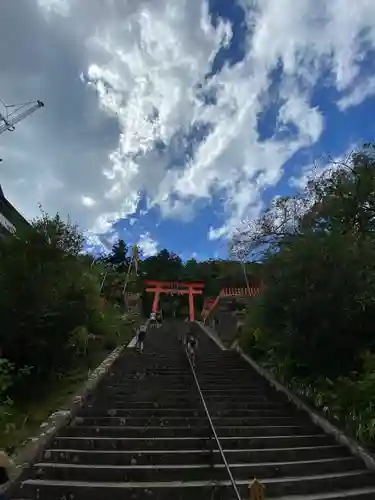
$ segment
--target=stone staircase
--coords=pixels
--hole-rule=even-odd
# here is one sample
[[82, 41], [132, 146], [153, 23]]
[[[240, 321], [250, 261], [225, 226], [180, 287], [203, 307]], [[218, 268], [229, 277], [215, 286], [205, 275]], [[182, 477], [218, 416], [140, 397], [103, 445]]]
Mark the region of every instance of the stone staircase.
[[[235, 496], [215, 442], [211, 438], [209, 426], [186, 358], [178, 341], [178, 326], [170, 324], [150, 332], [143, 356], [129, 349], [115, 362], [111, 370], [69, 425], [61, 430], [51, 441], [48, 447], [25, 472], [11, 493], [11, 498], [17, 500], [233, 500]], [[362, 462], [312, 424], [306, 415], [299, 412], [277, 393], [233, 351], [222, 351], [201, 331], [197, 365], [197, 375], [218, 435], [243, 499], [249, 498], [248, 484], [255, 477], [265, 485], [266, 498], [297, 500], [375, 499], [375, 473], [367, 470]]]

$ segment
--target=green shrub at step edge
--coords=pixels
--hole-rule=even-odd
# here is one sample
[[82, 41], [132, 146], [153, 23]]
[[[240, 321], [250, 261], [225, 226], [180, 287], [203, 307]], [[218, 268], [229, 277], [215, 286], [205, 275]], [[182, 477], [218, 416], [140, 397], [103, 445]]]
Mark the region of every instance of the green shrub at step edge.
[[[355, 439], [368, 446], [373, 446], [375, 441], [375, 355], [367, 352], [362, 356], [363, 362], [363, 372], [352, 372], [349, 377], [339, 377], [334, 380], [322, 377], [315, 379], [299, 379], [295, 377], [289, 378], [287, 373], [290, 360], [277, 360], [274, 351], [270, 350], [268, 352], [258, 351], [258, 360], [263, 367], [271, 372], [276, 379], [287, 386], [294, 392], [304, 398]], [[248, 351], [252, 356], [254, 351], [250, 348]]]
[[11, 394], [12, 388], [19, 382], [24, 380], [31, 374], [31, 367], [26, 367], [17, 370], [14, 364], [10, 363], [6, 358], [0, 358], [0, 434], [2, 433], [6, 434], [11, 431], [13, 427], [12, 418], [12, 410], [14, 403]]
[[8, 421], [11, 416], [11, 410], [13, 403], [12, 399], [9, 396], [9, 390], [13, 384], [14, 380], [14, 366], [7, 360], [3, 358], [0, 358], [0, 431], [5, 431], [5, 427]]

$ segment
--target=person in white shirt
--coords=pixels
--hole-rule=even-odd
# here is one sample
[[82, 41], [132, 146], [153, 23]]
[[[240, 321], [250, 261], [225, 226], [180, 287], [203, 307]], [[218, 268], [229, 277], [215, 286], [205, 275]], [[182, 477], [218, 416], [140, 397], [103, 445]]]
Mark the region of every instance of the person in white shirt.
[[146, 340], [147, 328], [147, 324], [142, 324], [139, 329], [138, 331], [137, 338], [137, 348], [140, 353], [143, 353], [145, 338]]
[[149, 322], [151, 327], [153, 327], [157, 326], [157, 319], [155, 311], [154, 313], [153, 311], [150, 315], [150, 317]]

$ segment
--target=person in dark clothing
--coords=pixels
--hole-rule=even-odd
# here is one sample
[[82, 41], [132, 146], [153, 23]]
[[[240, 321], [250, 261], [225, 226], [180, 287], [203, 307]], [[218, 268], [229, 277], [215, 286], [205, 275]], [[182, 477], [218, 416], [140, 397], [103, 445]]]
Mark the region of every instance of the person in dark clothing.
[[144, 348], [144, 343], [146, 338], [147, 330], [147, 324], [144, 324], [140, 326], [137, 336], [137, 348], [140, 353], [142, 353]]
[[186, 341], [188, 329], [188, 323], [189, 321], [187, 317], [184, 321], [184, 323], [180, 330], [179, 337], [180, 343], [181, 341], [185, 349], [186, 346]]
[[160, 328], [162, 325], [162, 316], [161, 312], [157, 312], [156, 315], [157, 328]]
[[0, 466], [0, 500], [8, 500], [9, 497], [7, 496], [6, 491], [7, 488], [9, 483], [9, 477], [7, 472], [5, 468]]
[[192, 362], [193, 366], [195, 366], [196, 353], [198, 346], [198, 338], [193, 324], [191, 322], [188, 327], [188, 330], [186, 336], [186, 348]]
[[7, 495], [7, 490], [9, 486], [10, 479], [9, 474], [10, 470], [13, 465], [12, 461], [9, 458], [5, 452], [0, 451], [0, 500], [8, 500], [9, 498], [8, 493]]

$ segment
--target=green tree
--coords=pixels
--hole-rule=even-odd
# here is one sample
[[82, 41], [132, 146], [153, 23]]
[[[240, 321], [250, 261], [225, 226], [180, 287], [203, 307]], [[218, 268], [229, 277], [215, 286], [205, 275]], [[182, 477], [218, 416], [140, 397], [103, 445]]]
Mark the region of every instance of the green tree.
[[292, 375], [317, 377], [321, 375], [336, 377], [360, 366], [363, 351], [374, 347], [372, 328], [375, 317], [375, 247], [373, 226], [375, 205], [375, 163], [372, 151], [366, 148], [315, 179], [311, 180], [306, 191], [294, 197], [278, 200], [232, 243], [234, 248], [239, 245], [250, 254], [263, 256], [263, 273], [266, 285], [256, 318], [252, 320], [252, 330], [263, 330], [262, 350], [267, 357], [271, 353], [284, 367]]
[[168, 250], [164, 249], [154, 256], [151, 256], [141, 261], [140, 269], [142, 277], [145, 279], [167, 281], [178, 280], [182, 274], [183, 268], [182, 259], [177, 255], [168, 251]]
[[105, 262], [106, 262], [119, 269], [120, 273], [127, 269], [130, 262], [130, 258], [128, 255], [128, 247], [123, 239], [119, 239], [113, 246], [111, 251], [109, 255], [104, 258]]
[[0, 249], [0, 344], [3, 357], [7, 358], [17, 368], [31, 366], [34, 374], [43, 376], [60, 371], [69, 364], [75, 352], [74, 342], [71, 337], [80, 328], [92, 333], [103, 333], [102, 327], [105, 309], [99, 293], [99, 282], [90, 262], [82, 257], [83, 237], [76, 226], [69, 221], [65, 222], [58, 215], [51, 217], [42, 212], [42, 217], [33, 222], [32, 226], [22, 232], [17, 233], [17, 237], [10, 236], [2, 239]]
[[73, 224], [69, 217], [65, 222], [58, 213], [54, 217], [50, 217], [42, 208], [40, 204], [39, 207], [42, 215], [33, 221], [32, 226], [34, 231], [25, 230], [25, 233], [21, 235], [25, 240], [30, 235], [35, 238], [37, 235], [45, 239], [45, 241], [48, 245], [49, 251], [53, 248], [72, 256], [72, 255], [77, 256], [82, 252], [84, 244], [84, 238], [82, 233], [80, 232], [77, 224]]

